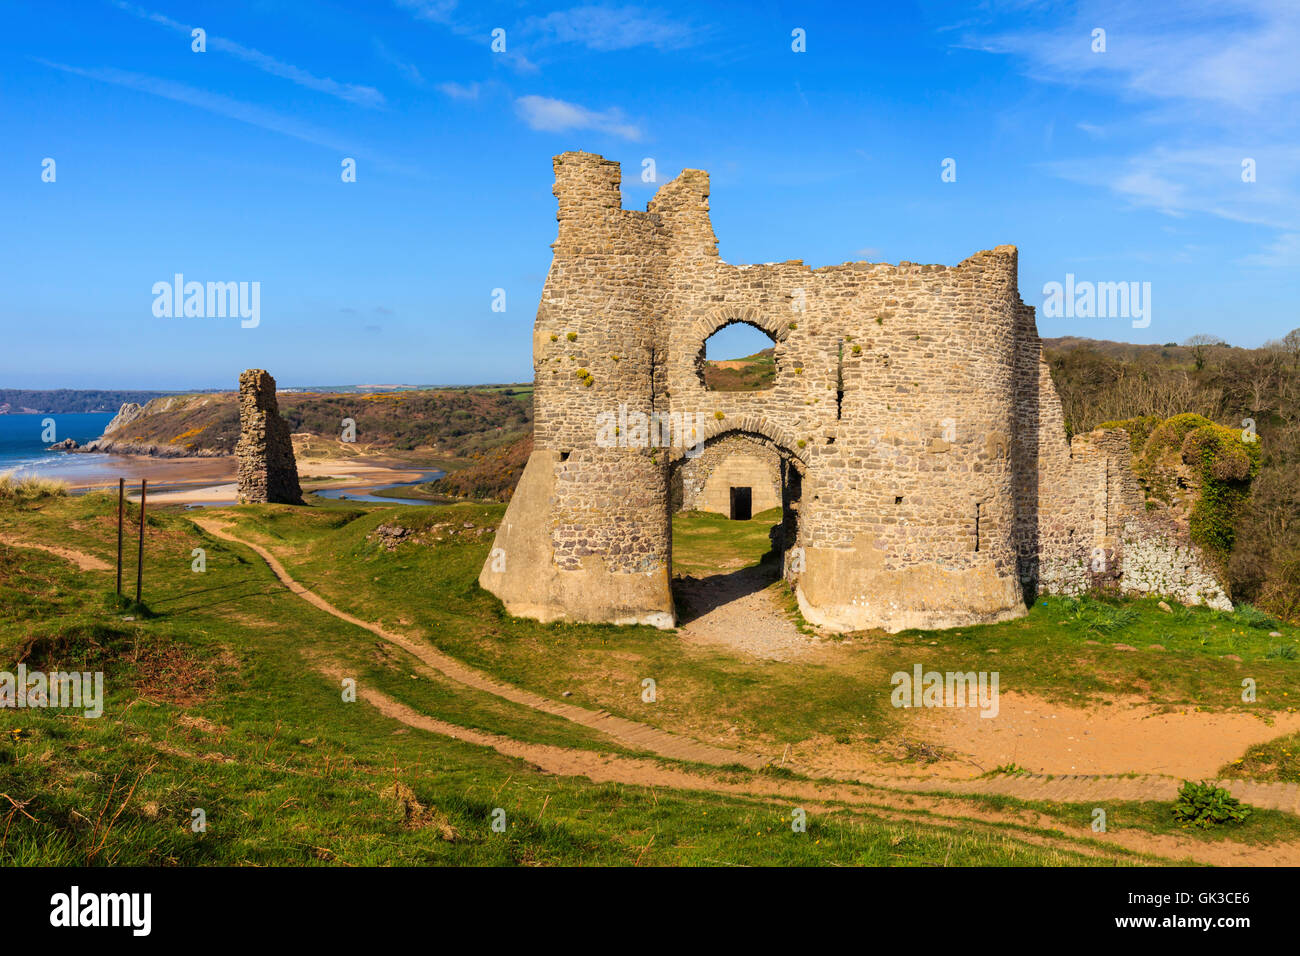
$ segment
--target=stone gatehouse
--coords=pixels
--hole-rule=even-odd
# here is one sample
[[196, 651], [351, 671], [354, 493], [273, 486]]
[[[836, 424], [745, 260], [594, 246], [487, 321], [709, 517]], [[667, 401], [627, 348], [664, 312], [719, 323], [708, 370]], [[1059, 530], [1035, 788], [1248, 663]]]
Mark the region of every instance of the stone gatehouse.
[[[553, 158], [559, 231], [534, 328], [535, 446], [479, 580], [515, 615], [673, 627], [671, 507], [674, 476], [717, 444], [741, 436], [779, 461], [786, 574], [809, 621], [832, 629], [945, 627], [1017, 618], [1040, 589], [1076, 593], [1101, 578], [1124, 587], [1222, 606], [1228, 601], [1191, 546], [1147, 520], [1122, 429], [1066, 438], [1061, 406], [1041, 352], [1032, 309], [1018, 296], [1016, 247], [1003, 244], [953, 265], [851, 263], [814, 269], [799, 261], [736, 266], [720, 260], [709, 214], [709, 174], [689, 169], [661, 187], [644, 212], [622, 209], [619, 165], [592, 154], [571, 152]], [[701, 373], [704, 341], [736, 321], [755, 325], [774, 341], [776, 375], [766, 391], [709, 391]]]

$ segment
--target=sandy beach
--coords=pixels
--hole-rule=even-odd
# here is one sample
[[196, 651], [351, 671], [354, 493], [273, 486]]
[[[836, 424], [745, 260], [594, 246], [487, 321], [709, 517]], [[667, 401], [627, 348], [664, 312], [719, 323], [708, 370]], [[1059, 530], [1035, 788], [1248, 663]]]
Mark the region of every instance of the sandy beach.
[[[236, 462], [234, 458], [152, 458], [140, 456], [106, 456], [102, 467], [92, 476], [79, 476], [68, 481], [71, 490], [116, 489], [118, 476], [126, 478], [130, 497], [138, 499], [140, 479], [147, 479], [150, 487], [149, 501], [159, 504], [208, 504], [234, 502], [236, 494]], [[298, 469], [304, 492], [324, 487], [370, 493], [372, 489], [398, 483], [416, 481], [433, 469], [412, 468], [409, 464], [388, 461], [381, 458], [299, 459]]]

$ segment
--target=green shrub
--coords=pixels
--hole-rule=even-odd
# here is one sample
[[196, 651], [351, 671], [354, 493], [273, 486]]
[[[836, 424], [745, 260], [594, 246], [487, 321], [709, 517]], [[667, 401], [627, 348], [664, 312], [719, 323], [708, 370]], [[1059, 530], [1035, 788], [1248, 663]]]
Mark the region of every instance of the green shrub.
[[1103, 422], [1095, 426], [1096, 429], [1122, 428], [1129, 434], [1131, 448], [1134, 458], [1137, 458], [1145, 447], [1151, 433], [1161, 422], [1160, 416], [1142, 416], [1121, 420]]
[[1111, 634], [1124, 629], [1136, 622], [1141, 615], [1135, 607], [1111, 605], [1088, 596], [1078, 598], [1069, 597], [1063, 599], [1061, 604], [1068, 620], [1086, 629], [1100, 635]]
[[1190, 468], [1198, 480], [1197, 496], [1191, 510], [1189, 529], [1193, 541], [1202, 547], [1218, 565], [1225, 566], [1235, 540], [1235, 526], [1250, 492], [1250, 484], [1260, 468], [1260, 447], [1258, 442], [1248, 443], [1242, 440], [1241, 432], [1217, 424], [1201, 415], [1181, 414], [1172, 417], [1153, 428], [1140, 456], [1134, 462], [1134, 471], [1151, 496], [1170, 504], [1173, 500], [1179, 463]]
[[1234, 543], [1236, 522], [1249, 496], [1250, 483], [1258, 471], [1260, 463], [1259, 444], [1242, 442], [1239, 431], [1210, 423], [1193, 429], [1186, 434], [1181, 449], [1184, 462], [1196, 471], [1200, 479], [1199, 495], [1192, 509], [1189, 529], [1193, 540], [1207, 550], [1221, 563], [1226, 563]]
[[1243, 804], [1226, 790], [1209, 782], [1193, 783], [1187, 780], [1182, 786], [1173, 807], [1173, 816], [1182, 826], [1209, 829], [1219, 825], [1243, 823], [1252, 813], [1252, 809]]

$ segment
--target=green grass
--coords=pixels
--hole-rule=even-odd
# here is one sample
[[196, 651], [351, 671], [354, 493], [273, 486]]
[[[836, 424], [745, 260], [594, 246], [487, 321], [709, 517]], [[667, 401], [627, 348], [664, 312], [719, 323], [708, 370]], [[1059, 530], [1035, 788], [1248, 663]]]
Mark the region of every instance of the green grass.
[[1024, 800], [1008, 796], [984, 794], [972, 799], [978, 804], [995, 811], [1032, 811], [1071, 826], [1091, 829], [1097, 808], [1105, 810], [1106, 833], [1134, 831], [1155, 835], [1184, 837], [1207, 843], [1243, 843], [1261, 845], [1300, 842], [1300, 817], [1282, 811], [1254, 808], [1247, 821], [1237, 826], [1206, 829], [1188, 826], [1178, 821], [1174, 814], [1175, 803], [1171, 801], [1105, 801], [1078, 803]]
[[17, 478], [13, 471], [0, 473], [0, 502], [25, 503], [51, 497], [59, 497], [67, 494], [67, 486], [66, 482], [31, 475]]
[[771, 530], [781, 522], [782, 514], [780, 507], [754, 515], [749, 521], [736, 521], [715, 513], [699, 511], [676, 513], [673, 518], [673, 574], [702, 577], [728, 570], [756, 565], [771, 551]]
[[[1284, 627], [1279, 640], [1231, 615], [1200, 608], [1163, 613], [1154, 599], [1113, 600], [1041, 598], [1024, 619], [1001, 624], [844, 640], [842, 654], [813, 663], [789, 664], [763, 661], [683, 643], [653, 628], [535, 622], [511, 618], [476, 582], [492, 538], [476, 530], [497, 526], [503, 507], [461, 504], [446, 508], [358, 510], [243, 509], [239, 532], [276, 550], [293, 575], [350, 613], [407, 629], [461, 660], [511, 683], [553, 697], [569, 690], [573, 702], [727, 745], [744, 744], [771, 752], [821, 734], [874, 750], [905, 727], [902, 715], [889, 705], [890, 675], [916, 664], [941, 670], [999, 670], [1002, 690], [1035, 693], [1055, 702], [1084, 707], [1120, 695], [1139, 695], [1160, 707], [1285, 711], [1300, 700], [1300, 663], [1269, 656], [1270, 647], [1297, 644], [1297, 629]], [[755, 560], [764, 550], [766, 515], [752, 522], [734, 522], [712, 515], [678, 515], [674, 565], [704, 571], [724, 553]], [[377, 524], [396, 520], [445, 539], [434, 548], [414, 543], [386, 553], [366, 537]], [[1239, 685], [1246, 671], [1259, 685], [1258, 703], [1242, 705]], [[642, 703], [639, 690], [644, 677], [654, 677], [660, 690], [656, 704]], [[1122, 642], [1137, 651], [1113, 649]]]
[[1223, 778], [1241, 778], [1296, 783], [1300, 783], [1300, 733], [1294, 733], [1251, 746], [1242, 757], [1220, 768], [1218, 775]]
[[[122, 607], [112, 596], [112, 572], [84, 572], [45, 552], [0, 545], [0, 670], [24, 655], [30, 665], [103, 667], [107, 698], [105, 716], [96, 720], [46, 710], [0, 710], [0, 864], [490, 864], [639, 864], [1044, 865], [1103, 862], [972, 824], [899, 823], [868, 813], [810, 812], [807, 834], [789, 830], [790, 802], [616, 785], [552, 776], [492, 751], [404, 727], [363, 703], [343, 703], [338, 685], [316, 669], [326, 659], [419, 711], [459, 724], [560, 746], [618, 749], [585, 729], [428, 676], [373, 635], [321, 612], [287, 591], [249, 550], [201, 534], [179, 510], [151, 510], [145, 568], [145, 614]], [[231, 511], [322, 590], [383, 595], [363, 616], [406, 630], [432, 623], [449, 632], [510, 627], [468, 578], [487, 542], [451, 539], [443, 547], [388, 553], [366, 543], [365, 531], [394, 514], [390, 507], [370, 511], [341, 502], [308, 510], [256, 505]], [[0, 530], [112, 559], [115, 548], [114, 500], [103, 494], [0, 508]], [[435, 828], [407, 830], [397, 807], [380, 793], [399, 779], [461, 833], [455, 843], [440, 839]], [[493, 522], [501, 511], [459, 506], [447, 509], [403, 509], [408, 519], [433, 523], [442, 515]], [[626, 629], [636, 642], [665, 635], [634, 629], [586, 628], [616, 647]], [[563, 630], [537, 626], [532, 632], [501, 635], [529, 646]], [[496, 806], [506, 811], [508, 832], [495, 835], [488, 822]], [[207, 549], [207, 573], [189, 571], [194, 547]], [[195, 809], [206, 814], [206, 833], [190, 829]]]

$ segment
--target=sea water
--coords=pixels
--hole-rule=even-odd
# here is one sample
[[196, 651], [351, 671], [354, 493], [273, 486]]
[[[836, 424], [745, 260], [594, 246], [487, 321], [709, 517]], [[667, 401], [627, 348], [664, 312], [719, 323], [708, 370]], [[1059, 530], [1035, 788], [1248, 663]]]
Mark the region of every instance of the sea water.
[[48, 450], [53, 443], [72, 438], [80, 445], [100, 436], [115, 414], [104, 412], [100, 413], [13, 414], [0, 415], [0, 473], [14, 472], [19, 476], [38, 475], [69, 480], [82, 476], [97, 475], [104, 471], [105, 462], [113, 456], [98, 454], [74, 454]]

